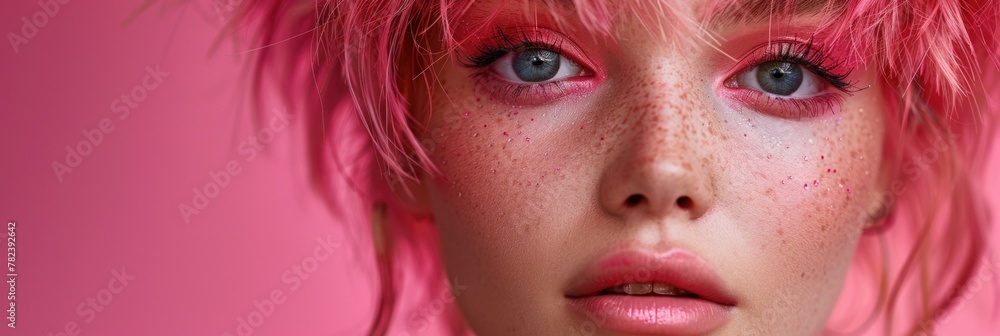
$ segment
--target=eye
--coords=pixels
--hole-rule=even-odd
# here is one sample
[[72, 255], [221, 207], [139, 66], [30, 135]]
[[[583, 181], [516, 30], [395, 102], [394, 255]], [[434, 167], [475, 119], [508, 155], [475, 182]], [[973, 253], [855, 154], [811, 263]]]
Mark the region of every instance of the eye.
[[512, 82], [522, 84], [534, 84], [580, 76], [584, 75], [584, 70], [576, 63], [555, 51], [542, 48], [531, 48], [523, 50], [510, 52], [500, 58], [491, 66], [491, 70], [502, 77]]
[[726, 86], [749, 88], [777, 96], [795, 98], [807, 98], [822, 92], [826, 87], [825, 80], [821, 78], [811, 71], [804, 69], [802, 65], [795, 62], [783, 61], [767, 61], [734, 76]]

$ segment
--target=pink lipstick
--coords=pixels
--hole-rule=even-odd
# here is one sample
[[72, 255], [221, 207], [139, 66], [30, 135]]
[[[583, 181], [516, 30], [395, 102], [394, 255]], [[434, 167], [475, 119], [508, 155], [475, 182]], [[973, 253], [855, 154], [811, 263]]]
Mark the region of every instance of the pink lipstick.
[[660, 252], [652, 250], [634, 248], [617, 251], [589, 265], [569, 286], [565, 296], [572, 311], [593, 323], [599, 328], [626, 333], [644, 334], [687, 335], [707, 333], [724, 325], [729, 319], [732, 308], [738, 303], [735, 297], [726, 290], [720, 277], [701, 259], [686, 250], [674, 249]]

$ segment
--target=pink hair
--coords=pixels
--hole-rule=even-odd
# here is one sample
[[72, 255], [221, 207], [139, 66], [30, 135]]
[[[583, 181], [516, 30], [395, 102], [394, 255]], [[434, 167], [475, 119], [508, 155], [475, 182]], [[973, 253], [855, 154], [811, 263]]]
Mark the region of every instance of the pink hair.
[[[880, 71], [889, 121], [883, 163], [892, 167], [883, 210], [888, 211], [881, 234], [864, 236], [841, 301], [860, 301], [872, 305], [868, 316], [837, 310], [852, 319], [859, 330], [905, 330], [907, 334], [931, 333], [938, 320], [959, 302], [987, 254], [986, 240], [990, 223], [980, 184], [998, 107], [1000, 68], [1000, 4], [986, 0], [853, 0], [843, 9], [830, 0], [823, 11], [830, 39], [849, 39], [856, 55], [865, 56]], [[300, 1], [260, 0], [244, 5], [232, 29], [251, 28], [253, 85], [258, 92], [266, 92], [265, 79], [276, 79], [281, 93], [308, 125], [313, 185], [329, 200], [332, 212], [359, 241], [374, 239], [382, 292], [370, 333], [384, 335], [405, 293], [417, 304], [444, 281], [431, 221], [413, 217], [394, 202], [392, 190], [421, 173], [438, 174], [420, 137], [425, 121], [412, 114], [416, 95], [433, 86], [435, 74], [423, 71], [443, 55], [434, 53], [430, 43], [442, 37], [446, 51], [459, 44], [449, 33], [472, 1], [385, 0], [381, 1]], [[613, 15], [601, 0], [570, 0], [580, 20], [596, 33], [610, 34]], [[671, 1], [651, 6], [658, 15], [681, 17]], [[444, 315], [456, 334], [465, 328], [453, 306]], [[385, 203], [389, 218], [371, 230], [372, 212]], [[774, 14], [793, 7], [795, 1], [776, 0], [768, 5]], [[678, 30], [691, 31], [708, 18], [691, 18], [692, 25], [678, 25]], [[911, 177], [905, 168], [919, 159], [923, 170]], [[708, 8], [722, 9], [724, 1], [709, 1]], [[862, 297], [867, 288], [876, 290], [874, 300]], [[898, 192], [891, 187], [895, 181], [905, 182]], [[650, 12], [637, 6], [635, 12]], [[838, 313], [830, 321], [844, 318]]]

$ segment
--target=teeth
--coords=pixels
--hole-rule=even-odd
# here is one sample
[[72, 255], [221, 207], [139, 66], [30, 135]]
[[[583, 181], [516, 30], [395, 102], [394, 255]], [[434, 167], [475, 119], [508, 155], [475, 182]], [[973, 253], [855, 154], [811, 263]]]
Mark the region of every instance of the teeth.
[[625, 294], [634, 295], [639, 295], [648, 294], [652, 292], [653, 285], [650, 283], [629, 283], [624, 285], [624, 290]]
[[683, 290], [681, 290], [673, 286], [668, 285], [659, 283], [655, 283], [653, 286], [653, 292], [663, 295], [677, 295], [682, 294]]
[[616, 285], [609, 291], [616, 294], [640, 295], [644, 295], [652, 293], [663, 295], [677, 296], [691, 294], [686, 291], [673, 286], [660, 283], [628, 283]]

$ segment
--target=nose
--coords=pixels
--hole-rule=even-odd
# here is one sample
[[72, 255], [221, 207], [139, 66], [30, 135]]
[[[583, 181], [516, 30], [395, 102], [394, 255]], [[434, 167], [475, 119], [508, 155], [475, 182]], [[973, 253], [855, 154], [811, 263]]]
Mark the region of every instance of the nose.
[[[690, 132], [691, 128], [682, 124], [699, 118], [694, 116], [700, 109], [693, 106], [681, 109], [675, 104], [644, 104], [648, 111], [638, 111], [631, 134], [624, 134], [617, 141], [611, 162], [602, 173], [600, 185], [600, 200], [606, 211], [621, 217], [646, 217], [650, 218], [681, 217], [694, 220], [702, 216], [714, 206], [716, 200], [709, 160], [701, 160], [705, 154], [702, 149], [710, 148], [709, 139], [698, 138]], [[651, 105], [656, 110], [648, 110]], [[685, 112], [688, 116], [679, 116]]]
[[607, 211], [623, 217], [631, 217], [637, 215], [656, 218], [675, 216], [697, 219], [706, 213], [714, 204], [715, 198], [705, 171], [697, 168], [701, 166], [683, 159], [683, 155], [659, 155], [647, 156], [643, 160], [640, 153], [634, 153], [635, 158], [618, 160], [606, 172], [601, 185], [602, 190], [601, 201]]

